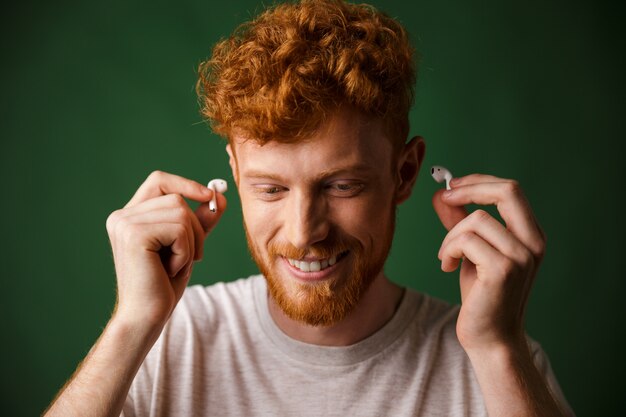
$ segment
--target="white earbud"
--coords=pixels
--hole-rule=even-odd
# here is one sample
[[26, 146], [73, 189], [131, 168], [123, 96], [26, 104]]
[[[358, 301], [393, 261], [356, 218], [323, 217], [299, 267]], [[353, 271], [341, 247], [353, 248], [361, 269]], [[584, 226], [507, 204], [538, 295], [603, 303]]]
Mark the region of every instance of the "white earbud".
[[217, 208], [216, 201], [217, 192], [222, 193], [222, 194], [226, 192], [228, 187], [226, 181], [222, 179], [213, 179], [208, 183], [207, 188], [213, 189], [214, 193], [213, 197], [209, 203], [209, 207], [212, 212], [216, 212]]
[[433, 166], [431, 169], [431, 174], [434, 179], [439, 183], [446, 181], [446, 189], [449, 190], [451, 189], [449, 183], [452, 178], [453, 178], [452, 174], [449, 170], [442, 166]]

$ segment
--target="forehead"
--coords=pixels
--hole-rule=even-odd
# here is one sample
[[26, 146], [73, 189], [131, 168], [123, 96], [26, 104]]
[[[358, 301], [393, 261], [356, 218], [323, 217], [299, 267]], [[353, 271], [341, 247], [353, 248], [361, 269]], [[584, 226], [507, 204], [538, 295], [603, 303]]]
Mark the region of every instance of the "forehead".
[[232, 142], [240, 175], [244, 177], [251, 173], [264, 173], [280, 175], [316, 176], [321, 172], [342, 169], [358, 168], [379, 171], [388, 170], [391, 163], [392, 153], [391, 142], [386, 133], [382, 121], [372, 120], [353, 110], [344, 108], [334, 113], [318, 130], [305, 140], [293, 143], [271, 141], [263, 145], [251, 140], [234, 135]]

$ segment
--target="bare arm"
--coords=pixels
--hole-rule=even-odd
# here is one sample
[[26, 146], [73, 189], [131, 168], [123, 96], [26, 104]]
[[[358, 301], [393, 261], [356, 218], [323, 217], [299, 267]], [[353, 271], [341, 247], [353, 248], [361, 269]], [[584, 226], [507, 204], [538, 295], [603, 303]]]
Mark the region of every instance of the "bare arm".
[[483, 352], [468, 353], [481, 388], [486, 405], [490, 416], [537, 416], [548, 417], [565, 415], [551, 394], [543, 377], [537, 369], [527, 348], [522, 346], [517, 350], [503, 348], [489, 353]]
[[[218, 221], [227, 204], [225, 198], [218, 194], [217, 198], [219, 211], [212, 213], [208, 204], [214, 193], [201, 184], [178, 176], [157, 171], [151, 174], [124, 208], [113, 212], [107, 220], [107, 228], [113, 252], [117, 279], [117, 302], [115, 311], [101, 336], [72, 377], [59, 393], [44, 416], [119, 416], [135, 375], [181, 297], [192, 273], [193, 263], [202, 257], [204, 240]], [[194, 213], [182, 196], [202, 203]]]
[[73, 376], [58, 394], [56, 399], [47, 411], [45, 416], [119, 416], [133, 379], [148, 352], [158, 337], [161, 329], [157, 328], [150, 329], [134, 326], [121, 320], [111, 319], [99, 339], [88, 354]]

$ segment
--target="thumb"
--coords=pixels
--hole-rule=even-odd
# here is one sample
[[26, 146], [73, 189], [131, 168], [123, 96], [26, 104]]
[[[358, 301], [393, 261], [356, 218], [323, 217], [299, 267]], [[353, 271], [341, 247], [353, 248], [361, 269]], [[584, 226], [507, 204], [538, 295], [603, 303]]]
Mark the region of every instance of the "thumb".
[[450, 205], [443, 201], [442, 195], [445, 189], [439, 189], [433, 194], [432, 202], [434, 209], [445, 228], [448, 230], [452, 229], [455, 225], [466, 217], [468, 213], [464, 206], [456, 206]]
[[213, 229], [219, 221], [223, 213], [226, 209], [227, 205], [227, 200], [221, 193], [217, 193], [216, 200], [217, 211], [215, 212], [210, 210], [208, 201], [201, 204], [196, 208], [195, 213], [198, 218], [203, 229], [205, 233], [205, 238]]

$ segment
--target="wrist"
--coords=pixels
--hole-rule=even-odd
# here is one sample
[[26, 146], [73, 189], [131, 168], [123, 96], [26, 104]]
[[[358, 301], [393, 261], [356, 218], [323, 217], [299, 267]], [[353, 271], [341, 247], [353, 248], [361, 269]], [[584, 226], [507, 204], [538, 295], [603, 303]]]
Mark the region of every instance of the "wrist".
[[501, 368], [506, 368], [518, 366], [525, 363], [532, 363], [532, 356], [526, 338], [514, 342], [504, 343], [504, 342], [481, 346], [477, 346], [470, 348], [464, 348], [467, 354], [474, 366], [485, 366]]
[[147, 303], [136, 303], [123, 302], [118, 299], [110, 320], [117, 323], [121, 326], [128, 327], [141, 332], [154, 331], [160, 331], [164, 327], [172, 313], [174, 307], [164, 306], [161, 302], [154, 305]]
[[107, 325], [107, 331], [119, 338], [125, 340], [130, 344], [136, 346], [147, 346], [148, 351], [157, 340], [166, 322], [154, 322], [136, 319], [131, 316], [115, 311]]
[[470, 358], [491, 358], [495, 360], [503, 360], [507, 359], [520, 358], [524, 356], [530, 356], [530, 349], [528, 345], [528, 341], [524, 330], [520, 329], [514, 332], [488, 332], [481, 334], [481, 337], [475, 337], [471, 338], [466, 336], [462, 337], [463, 333], [459, 333], [459, 341], [463, 348]]
[[466, 349], [469, 358], [482, 391], [489, 416], [509, 416], [513, 415], [526, 416], [563, 416], [544, 379], [535, 366], [531, 351], [525, 339], [521, 342], [510, 344], [503, 343], [480, 349]]

